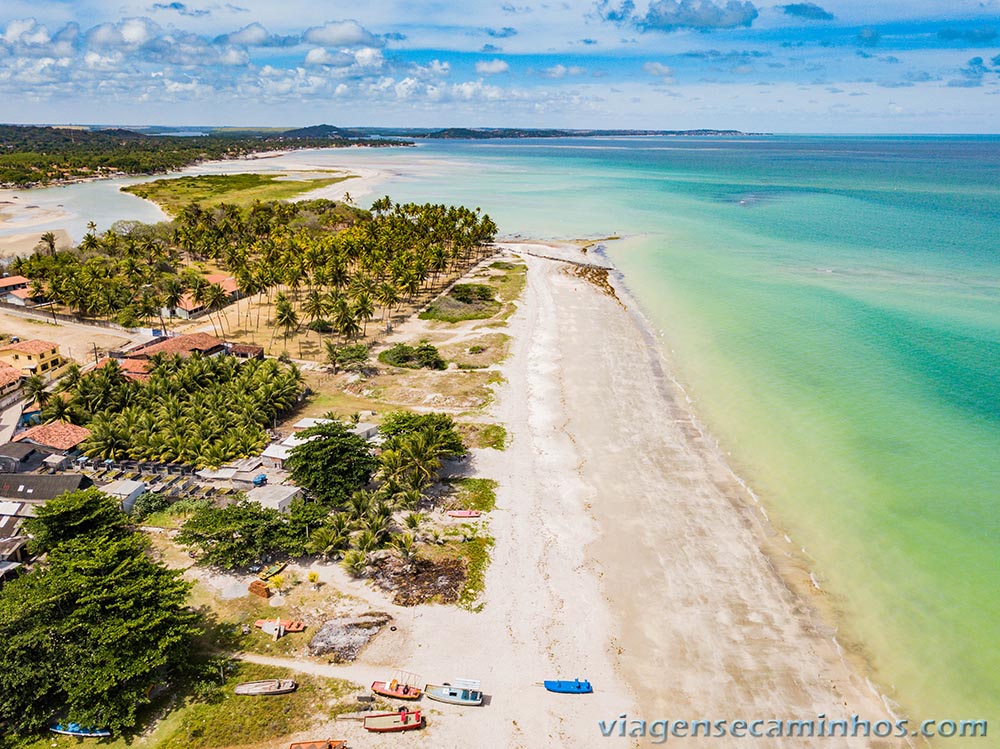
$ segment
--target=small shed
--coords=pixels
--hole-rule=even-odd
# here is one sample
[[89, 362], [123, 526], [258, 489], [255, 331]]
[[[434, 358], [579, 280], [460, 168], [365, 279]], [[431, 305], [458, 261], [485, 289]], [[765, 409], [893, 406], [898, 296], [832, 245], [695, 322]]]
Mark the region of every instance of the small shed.
[[71, 463], [71, 458], [66, 455], [56, 453], [47, 456], [42, 462], [45, 467], [53, 471], [65, 469]]
[[301, 489], [295, 486], [276, 484], [268, 484], [248, 490], [246, 494], [248, 500], [258, 503], [263, 507], [276, 510], [286, 514], [293, 500], [302, 495]]
[[134, 505], [137, 498], [146, 491], [146, 484], [140, 481], [121, 479], [100, 487], [100, 491], [119, 500], [122, 510], [130, 513]]

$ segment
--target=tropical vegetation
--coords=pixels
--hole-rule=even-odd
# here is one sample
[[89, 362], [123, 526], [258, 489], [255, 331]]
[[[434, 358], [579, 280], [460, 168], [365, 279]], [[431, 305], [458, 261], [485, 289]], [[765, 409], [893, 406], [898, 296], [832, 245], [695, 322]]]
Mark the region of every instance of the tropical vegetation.
[[268, 441], [267, 428], [297, 403], [303, 388], [299, 369], [273, 360], [241, 360], [231, 356], [204, 357], [197, 353], [190, 357], [155, 355], [150, 361], [148, 381], [141, 382], [128, 378], [114, 359], [84, 375], [72, 369], [59, 385], [59, 392], [42, 408], [43, 421], [63, 421], [85, 426], [92, 432], [82, 445], [83, 454], [94, 459], [152, 461], [216, 467], [234, 459], [260, 453]]
[[189, 587], [179, 574], [150, 559], [147, 538], [126, 526], [127, 517], [111, 498], [93, 489], [64, 495], [49, 501], [27, 527], [47, 554], [30, 572], [0, 587], [0, 718], [16, 736], [40, 731], [55, 717], [121, 732], [136, 726], [139, 710], [149, 703], [149, 687], [172, 669], [184, 670], [199, 618], [185, 606]]

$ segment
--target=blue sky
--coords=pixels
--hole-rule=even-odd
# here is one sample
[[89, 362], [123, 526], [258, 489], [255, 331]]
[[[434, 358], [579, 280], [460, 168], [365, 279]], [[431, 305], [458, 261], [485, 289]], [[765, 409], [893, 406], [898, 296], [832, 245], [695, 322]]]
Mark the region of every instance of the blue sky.
[[738, 128], [752, 132], [1000, 132], [1000, 0], [829, 0], [816, 3], [751, 0], [466, 0], [460, 3], [389, 0], [349, 3], [311, 0], [137, 1], [4, 0], [0, 6], [0, 118], [1, 122], [297, 126], [322, 122], [340, 125], [631, 128]]

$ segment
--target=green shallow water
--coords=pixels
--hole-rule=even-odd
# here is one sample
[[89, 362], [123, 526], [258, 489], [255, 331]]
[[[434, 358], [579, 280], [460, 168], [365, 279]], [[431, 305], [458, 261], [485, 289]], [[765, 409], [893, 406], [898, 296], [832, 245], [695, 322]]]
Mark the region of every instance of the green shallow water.
[[730, 456], [731, 464], [761, 498], [773, 520], [807, 551], [816, 578], [841, 614], [839, 639], [862, 648], [878, 680], [914, 719], [1000, 718], [1000, 238], [1000, 141], [989, 138], [777, 138], [742, 142], [661, 139], [434, 145], [419, 150], [423, 157], [450, 161], [440, 174], [386, 186], [396, 196], [472, 202], [490, 211], [505, 232], [544, 237], [626, 235], [609, 250], [651, 323], [661, 331], [665, 348], [697, 411]]

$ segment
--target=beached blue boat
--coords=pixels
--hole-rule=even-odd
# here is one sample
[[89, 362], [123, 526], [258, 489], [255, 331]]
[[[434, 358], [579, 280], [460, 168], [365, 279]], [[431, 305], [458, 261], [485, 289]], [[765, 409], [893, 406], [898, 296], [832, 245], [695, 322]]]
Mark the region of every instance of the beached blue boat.
[[59, 723], [53, 726], [50, 726], [49, 730], [54, 733], [82, 738], [105, 738], [111, 736], [111, 731], [104, 729], [97, 729], [92, 727], [79, 725], [79, 723], [70, 722], [65, 724]]
[[551, 692], [577, 694], [584, 694], [593, 692], [592, 686], [588, 680], [574, 679], [576, 680], [547, 680], [543, 682], [545, 688]]
[[427, 684], [424, 688], [424, 695], [429, 699], [456, 705], [473, 706], [483, 705], [483, 695], [479, 687], [479, 682], [465, 681], [459, 680], [455, 685], [447, 683], [441, 685]]

